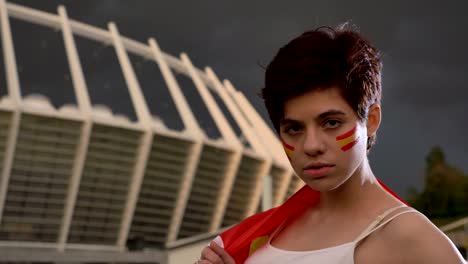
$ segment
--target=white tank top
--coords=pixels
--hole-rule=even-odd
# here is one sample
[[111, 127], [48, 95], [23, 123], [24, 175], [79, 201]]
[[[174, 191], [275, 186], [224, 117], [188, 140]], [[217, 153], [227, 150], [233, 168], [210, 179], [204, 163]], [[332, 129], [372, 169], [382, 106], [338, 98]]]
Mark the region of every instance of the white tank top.
[[[403, 214], [417, 211], [404, 205], [392, 208], [380, 215], [353, 241], [340, 245], [312, 251], [290, 251], [277, 248], [270, 244], [271, 238], [275, 236], [277, 232], [281, 230], [283, 226], [280, 226], [273, 234], [265, 245], [254, 252], [255, 253], [245, 261], [245, 264], [264, 264], [285, 263], [306, 264], [316, 263], [339, 264], [354, 264], [354, 251], [357, 244], [372, 233], [397, 217]], [[410, 208], [394, 215], [382, 222], [383, 219], [391, 213], [402, 207]]]

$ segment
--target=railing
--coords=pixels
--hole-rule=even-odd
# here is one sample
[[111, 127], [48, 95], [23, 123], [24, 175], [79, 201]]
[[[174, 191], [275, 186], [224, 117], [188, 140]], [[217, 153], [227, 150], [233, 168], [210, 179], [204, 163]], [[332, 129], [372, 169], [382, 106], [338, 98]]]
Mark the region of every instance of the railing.
[[463, 218], [455, 221], [449, 224], [440, 227], [440, 230], [447, 234], [447, 235], [457, 246], [462, 247], [468, 248], [468, 216]]

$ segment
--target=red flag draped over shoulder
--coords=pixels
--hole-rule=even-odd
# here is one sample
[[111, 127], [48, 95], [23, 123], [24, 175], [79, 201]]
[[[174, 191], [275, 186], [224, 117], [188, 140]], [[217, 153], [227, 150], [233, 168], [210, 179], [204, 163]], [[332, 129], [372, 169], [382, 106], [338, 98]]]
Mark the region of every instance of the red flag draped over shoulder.
[[[269, 237], [277, 228], [281, 224], [287, 220], [293, 220], [299, 217], [306, 209], [316, 205], [320, 198], [320, 193], [310, 188], [306, 185], [293, 195], [284, 203], [280, 206], [252, 216], [244, 220], [237, 225], [223, 232], [220, 236], [225, 249], [229, 255], [233, 257], [237, 264], [242, 264], [257, 249], [267, 242]], [[388, 192], [401, 201], [406, 204], [405, 202], [380, 181], [382, 187]]]

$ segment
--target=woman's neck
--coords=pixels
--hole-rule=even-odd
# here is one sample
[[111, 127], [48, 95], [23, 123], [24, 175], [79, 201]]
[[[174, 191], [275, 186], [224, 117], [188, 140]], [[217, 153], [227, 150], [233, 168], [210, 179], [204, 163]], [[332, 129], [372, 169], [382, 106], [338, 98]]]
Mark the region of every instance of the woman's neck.
[[378, 183], [370, 167], [367, 159], [365, 159], [348, 180], [335, 189], [321, 193], [320, 201], [317, 207], [323, 212], [336, 213], [340, 213], [354, 212], [358, 210], [366, 209], [370, 206], [375, 205], [376, 199], [384, 199], [382, 189]]

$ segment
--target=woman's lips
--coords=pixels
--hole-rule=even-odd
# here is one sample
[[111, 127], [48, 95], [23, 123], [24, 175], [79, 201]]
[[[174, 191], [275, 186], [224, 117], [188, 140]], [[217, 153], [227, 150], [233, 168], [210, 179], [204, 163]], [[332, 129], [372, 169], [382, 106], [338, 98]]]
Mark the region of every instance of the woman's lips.
[[304, 171], [305, 175], [310, 177], [317, 178], [323, 177], [327, 175], [331, 171], [334, 166], [335, 165], [325, 165], [321, 166], [310, 166], [304, 169]]

